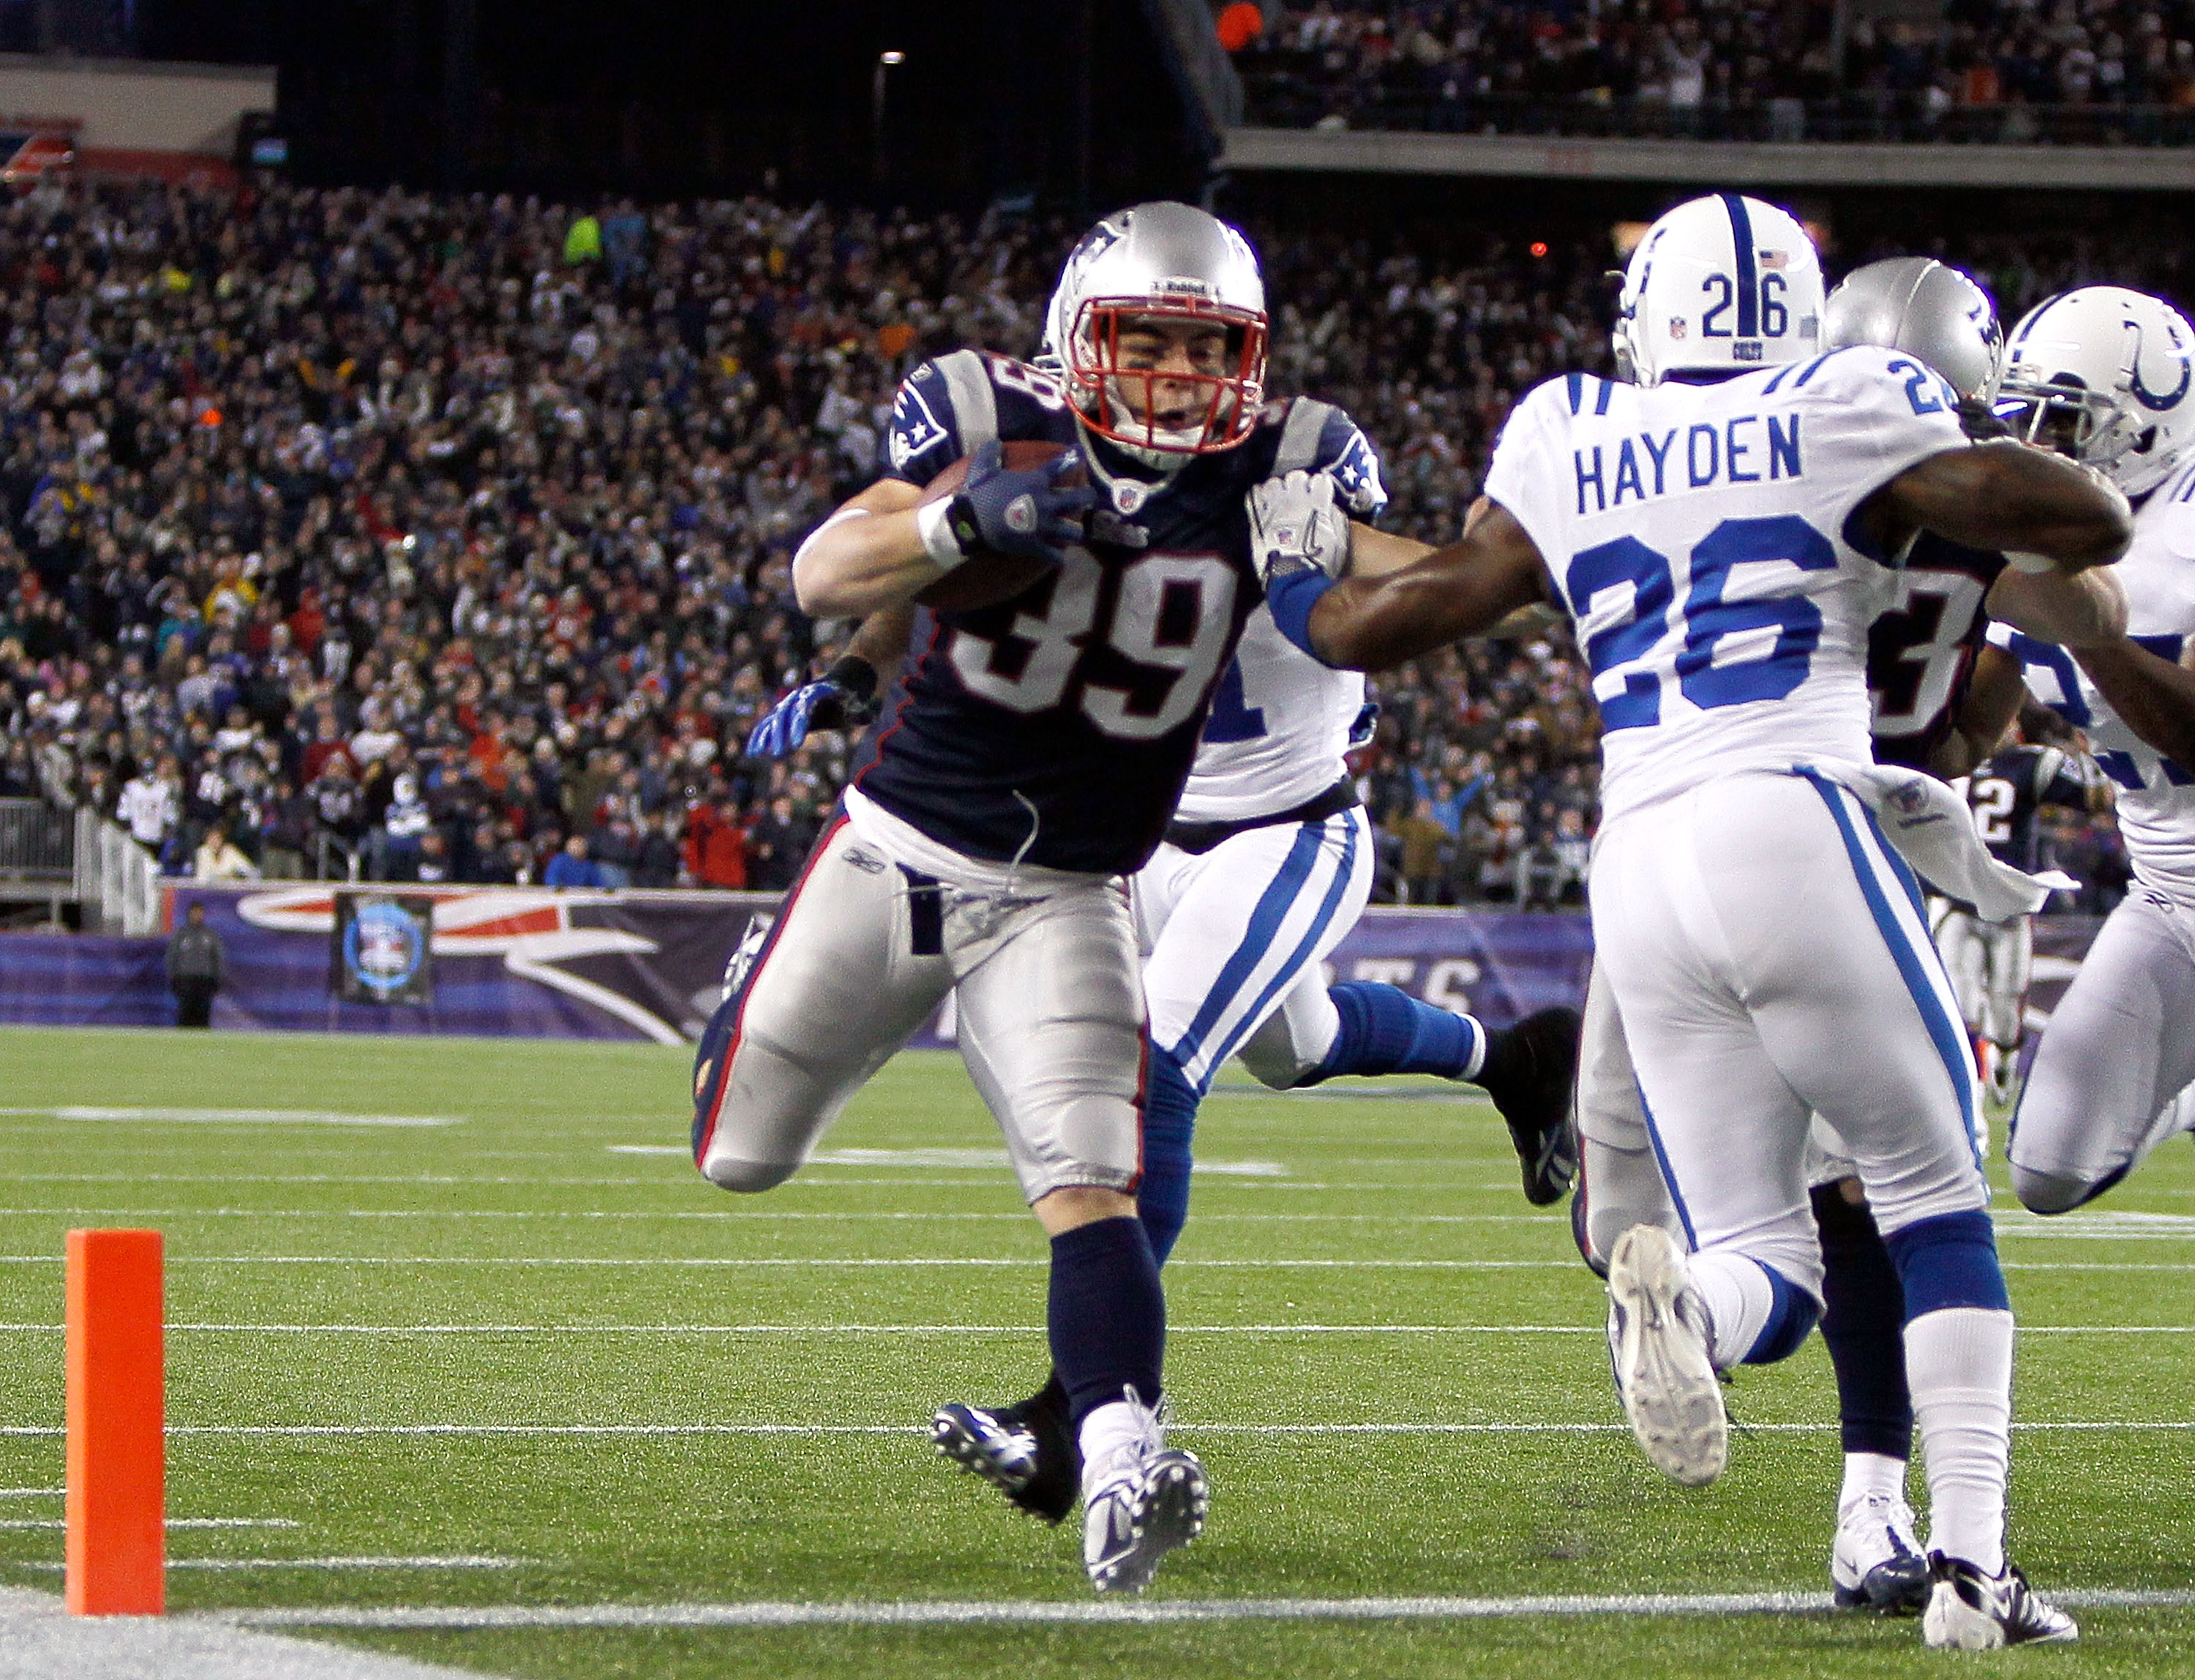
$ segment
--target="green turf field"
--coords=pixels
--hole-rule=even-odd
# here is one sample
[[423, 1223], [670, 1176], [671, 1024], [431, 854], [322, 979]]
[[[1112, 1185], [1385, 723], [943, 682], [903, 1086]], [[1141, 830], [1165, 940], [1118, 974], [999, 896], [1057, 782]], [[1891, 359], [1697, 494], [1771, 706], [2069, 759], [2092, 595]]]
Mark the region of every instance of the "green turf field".
[[[665, 1607], [933, 1601], [1088, 1604], [1074, 1534], [1023, 1518], [932, 1457], [919, 1429], [942, 1400], [1016, 1398], [1042, 1376], [1043, 1246], [957, 1062], [903, 1055], [856, 1103], [812, 1169], [768, 1197], [737, 1201], [700, 1182], [684, 1156], [687, 1059], [650, 1046], [0, 1030], [6, 1179], [0, 1244], [0, 1583], [59, 1591], [62, 1467], [61, 1250], [71, 1226], [154, 1226], [169, 1245], [170, 1497], [172, 1610], [624, 1607], [646, 1625]], [[1822, 1591], [1837, 1467], [1832, 1388], [1818, 1342], [1782, 1367], [1739, 1376], [1731, 1469], [1714, 1489], [1686, 1492], [1654, 1473], [1622, 1431], [1606, 1373], [1599, 1287], [1574, 1261], [1564, 1218], [1527, 1209], [1491, 1108], [1406, 1082], [1354, 1100], [1268, 1096], [1231, 1069], [1202, 1115], [1195, 1207], [1168, 1277], [1176, 1437], [1206, 1458], [1214, 1491], [1207, 1536], [1169, 1561], [1145, 1604]], [[344, 1627], [311, 1632], [493, 1675], [538, 1677], [1056, 1676], [1871, 1675], [1945, 1663], [1967, 1674], [2163, 1675], [2195, 1673], [2195, 1607], [2087, 1609], [2078, 1648], [1928, 1658], [1914, 1625], [1816, 1614], [1464, 1615], [1421, 1603], [1354, 1619], [923, 1625], [735, 1625]], [[2001, 1205], [2002, 1243], [2021, 1313], [2013, 1550], [2042, 1588], [2195, 1593], [2195, 1151], [2179, 1142], [2095, 1211], [2042, 1224]]]

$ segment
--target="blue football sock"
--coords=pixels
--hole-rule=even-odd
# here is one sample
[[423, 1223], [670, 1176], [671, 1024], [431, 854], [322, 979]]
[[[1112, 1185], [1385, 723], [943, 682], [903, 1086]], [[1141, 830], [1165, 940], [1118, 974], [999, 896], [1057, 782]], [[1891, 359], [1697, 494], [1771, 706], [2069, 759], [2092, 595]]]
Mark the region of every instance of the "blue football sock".
[[1836, 1186], [1829, 1184], [1811, 1192], [1824, 1266], [1822, 1335], [1832, 1362], [1838, 1390], [1843, 1450], [1904, 1460], [1909, 1458], [1915, 1418], [1906, 1372], [1904, 1341], [1904, 1298], [1896, 1265], [1869, 1210], [1847, 1201]]
[[1069, 1397], [1070, 1423], [1075, 1426], [1095, 1407], [1121, 1400], [1130, 1387], [1144, 1405], [1155, 1406], [1160, 1397], [1165, 1336], [1165, 1307], [1157, 1265], [1141, 1220], [1125, 1216], [1095, 1221], [1052, 1238], [1048, 1313], [1049, 1340], [1055, 1371]]
[[1366, 982], [1344, 982], [1330, 988], [1328, 994], [1340, 1015], [1340, 1031], [1321, 1066], [1298, 1081], [1299, 1086], [1312, 1085], [1337, 1076], [1424, 1071], [1450, 1078], [1470, 1078], [1478, 1070], [1483, 1057], [1483, 1031], [1475, 1020], [1420, 1002], [1393, 986]]
[[1153, 1044], [1148, 1059], [1144, 1099], [1142, 1175], [1138, 1192], [1138, 1208], [1158, 1264], [1165, 1264], [1185, 1223], [1190, 1198], [1194, 1128], [1199, 1094], [1186, 1079], [1172, 1053]]
[[1925, 1218], [1887, 1236], [1887, 1246], [1896, 1264], [1903, 1290], [1905, 1324], [1939, 1310], [1963, 1308], [2009, 1312], [2009, 1299], [1995, 1245], [1993, 1228], [1987, 1211], [1975, 1209]]

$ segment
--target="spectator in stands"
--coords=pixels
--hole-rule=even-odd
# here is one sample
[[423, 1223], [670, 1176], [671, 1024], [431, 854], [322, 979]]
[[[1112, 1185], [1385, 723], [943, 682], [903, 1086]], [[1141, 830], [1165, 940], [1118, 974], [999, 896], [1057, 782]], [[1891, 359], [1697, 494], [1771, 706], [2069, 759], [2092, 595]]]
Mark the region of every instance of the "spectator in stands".
[[589, 844], [585, 835], [573, 834], [566, 840], [562, 850], [550, 859], [543, 877], [544, 884], [551, 888], [602, 888], [609, 885], [601, 867], [589, 856]]
[[137, 843], [158, 858], [177, 828], [181, 814], [180, 770], [175, 757], [161, 757], [156, 769], [148, 768], [124, 785], [116, 815]]
[[211, 1003], [219, 991], [224, 973], [224, 955], [217, 933], [206, 924], [204, 904], [193, 901], [187, 909], [185, 925], [170, 938], [164, 958], [170, 991], [176, 1000], [178, 1028], [209, 1028]]
[[246, 854], [232, 841], [224, 828], [217, 822], [208, 828], [195, 852], [192, 877], [199, 882], [214, 883], [259, 879], [260, 871]]

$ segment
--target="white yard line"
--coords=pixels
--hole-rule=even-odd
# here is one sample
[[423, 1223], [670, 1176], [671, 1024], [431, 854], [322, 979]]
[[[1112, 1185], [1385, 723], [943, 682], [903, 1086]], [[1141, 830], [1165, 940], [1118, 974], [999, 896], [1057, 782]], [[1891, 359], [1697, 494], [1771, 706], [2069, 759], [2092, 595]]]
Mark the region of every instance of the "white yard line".
[[0, 1117], [37, 1117], [66, 1121], [103, 1122], [160, 1125], [179, 1123], [323, 1126], [410, 1129], [446, 1128], [466, 1123], [464, 1117], [383, 1115], [313, 1110], [173, 1107], [55, 1106], [0, 1106]]
[[[0, 1207], [0, 1216], [129, 1217], [141, 1219], [240, 1218], [259, 1220], [386, 1219], [655, 1221], [705, 1221], [723, 1226], [733, 1216], [720, 1206], [684, 1209], [312, 1209], [84, 1207]], [[1568, 1225], [1567, 1215], [1470, 1214], [1210, 1213], [1199, 1215], [1199, 1223], [1352, 1223], [1466, 1225], [1487, 1224]], [[920, 1212], [900, 1210], [819, 1212], [773, 1210], [763, 1217], [772, 1222], [971, 1221], [1030, 1223], [1027, 1213]]]
[[[1047, 1267], [1050, 1260], [1041, 1254], [1008, 1257], [681, 1256], [198, 1255], [170, 1254], [167, 1266], [237, 1266], [420, 1267], [795, 1268], [893, 1268]], [[1168, 1269], [1391, 1269], [1472, 1272], [1541, 1269], [1576, 1273], [1582, 1268], [1576, 1260], [1334, 1258], [1208, 1259], [1182, 1257], [1169, 1260]], [[2195, 1277], [2195, 1262], [2002, 1261], [2006, 1272], [2166, 1273]], [[0, 1265], [60, 1266], [65, 1259], [60, 1253], [0, 1255]]]
[[[981, 1625], [1172, 1624], [1238, 1621], [1439, 1621], [1535, 1616], [1806, 1614], [1829, 1612], [1831, 1598], [1819, 1592], [1750, 1592], [1747, 1593], [1472, 1597], [1294, 1598], [1192, 1600], [1127, 1602], [1084, 1601], [913, 1601], [637, 1605], [294, 1608], [208, 1613], [196, 1619], [250, 1628], [307, 1627], [464, 1630], [569, 1628], [916, 1626]], [[2195, 1591], [2101, 1589], [2051, 1591], [2052, 1602], [2074, 1608], [2187, 1607], [2195, 1604]]]
[[[307, 1557], [217, 1558], [166, 1558], [165, 1569], [197, 1571], [336, 1570], [496, 1570], [524, 1567], [530, 1560], [493, 1556], [343, 1556]], [[66, 1564], [49, 1562], [15, 1562], [0, 1567], [51, 1573], [65, 1571]]]
[[[614, 1323], [610, 1324], [465, 1323], [402, 1325], [313, 1323], [179, 1321], [165, 1324], [166, 1331], [219, 1334], [343, 1335], [398, 1337], [477, 1335], [546, 1336], [965, 1336], [1044, 1335], [1048, 1328], [1040, 1323], [1009, 1325], [887, 1323], [785, 1324]], [[1601, 1325], [1484, 1324], [1481, 1325], [1266, 1323], [1201, 1325], [1175, 1323], [1167, 1326], [1170, 1334], [1288, 1336], [1601, 1336], [1606, 1332]], [[2195, 1336], [2195, 1325], [2019, 1325], [2022, 1335]], [[0, 1333], [63, 1333], [62, 1325], [0, 1321]]]
[[[700, 1435], [769, 1437], [893, 1436], [927, 1440], [927, 1424], [832, 1424], [798, 1423], [433, 1423], [401, 1424], [169, 1424], [169, 1436], [350, 1437], [458, 1436], [602, 1437]], [[1344, 1435], [1502, 1435], [1626, 1434], [1629, 1426], [1618, 1422], [1485, 1423], [1224, 1423], [1184, 1422], [1169, 1426], [1173, 1434], [1265, 1436]], [[2183, 1433], [2195, 1430], [2195, 1420], [2014, 1422], [2014, 1431], [2039, 1433]], [[1837, 1431], [1835, 1422], [1736, 1424], [1739, 1434], [1820, 1434]], [[61, 1426], [0, 1425], [0, 1437], [61, 1437], [66, 1430]]]
[[[269, 1518], [167, 1518], [164, 1526], [170, 1530], [256, 1529], [298, 1529], [303, 1525], [297, 1520]], [[65, 1519], [37, 1520], [0, 1520], [0, 1530], [37, 1530], [65, 1528]]]

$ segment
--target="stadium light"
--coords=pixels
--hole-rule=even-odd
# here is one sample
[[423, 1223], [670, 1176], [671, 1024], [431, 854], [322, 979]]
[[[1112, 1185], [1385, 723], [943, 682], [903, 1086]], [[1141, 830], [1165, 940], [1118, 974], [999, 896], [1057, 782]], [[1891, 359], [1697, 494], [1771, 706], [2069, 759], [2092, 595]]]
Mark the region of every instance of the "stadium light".
[[888, 71], [904, 63], [906, 54], [898, 49], [881, 51], [873, 74], [873, 172], [875, 183], [881, 188], [886, 183], [889, 173], [886, 135]]

